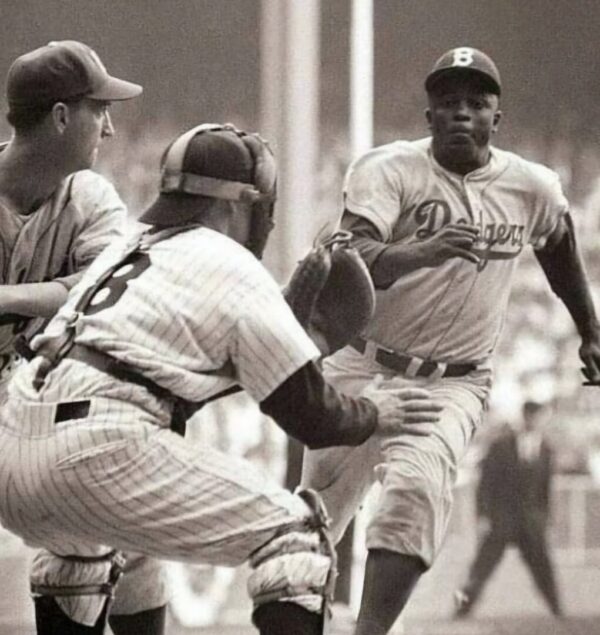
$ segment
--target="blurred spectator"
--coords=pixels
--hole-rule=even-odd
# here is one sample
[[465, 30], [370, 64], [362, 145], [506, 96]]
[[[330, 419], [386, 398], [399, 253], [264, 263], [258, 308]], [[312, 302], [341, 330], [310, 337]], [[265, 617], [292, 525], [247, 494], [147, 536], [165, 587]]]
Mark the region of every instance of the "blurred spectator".
[[544, 427], [550, 415], [548, 406], [538, 402], [528, 401], [523, 405], [522, 420], [517, 428], [508, 426], [491, 444], [481, 464], [481, 472], [477, 494], [478, 532], [478, 548], [465, 585], [455, 593], [456, 617], [466, 617], [470, 613], [486, 582], [501, 559], [507, 545], [512, 544], [518, 547], [525, 563], [529, 568], [536, 584], [554, 615], [561, 616], [561, 610], [552, 563], [549, 554], [546, 532], [550, 516], [553, 451], [544, 436]]

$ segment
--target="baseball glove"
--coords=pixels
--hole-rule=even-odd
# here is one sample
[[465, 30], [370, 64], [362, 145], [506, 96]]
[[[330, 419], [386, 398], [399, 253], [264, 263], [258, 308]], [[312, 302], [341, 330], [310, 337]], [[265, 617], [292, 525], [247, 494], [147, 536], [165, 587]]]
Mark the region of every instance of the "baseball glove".
[[297, 266], [283, 292], [286, 299], [297, 319], [320, 349], [323, 356], [327, 356], [346, 345], [364, 330], [373, 314], [375, 306], [375, 291], [368, 269], [356, 249], [350, 246], [351, 232], [340, 231], [323, 240], [312, 249]]

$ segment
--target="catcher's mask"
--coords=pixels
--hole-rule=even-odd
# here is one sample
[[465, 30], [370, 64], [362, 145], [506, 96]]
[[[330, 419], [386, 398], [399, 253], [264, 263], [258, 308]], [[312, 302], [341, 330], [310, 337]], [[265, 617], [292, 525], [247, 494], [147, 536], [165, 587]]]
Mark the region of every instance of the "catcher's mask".
[[186, 132], [173, 141], [167, 149], [162, 159], [160, 194], [157, 200], [139, 219], [145, 223], [163, 225], [174, 225], [192, 222], [197, 219], [173, 210], [173, 205], [167, 211], [160, 201], [171, 194], [184, 194], [244, 203], [248, 203], [251, 215], [249, 238], [245, 245], [260, 259], [273, 224], [273, 214], [276, 197], [276, 166], [273, 154], [267, 143], [257, 135], [238, 130], [232, 124], [202, 124]]

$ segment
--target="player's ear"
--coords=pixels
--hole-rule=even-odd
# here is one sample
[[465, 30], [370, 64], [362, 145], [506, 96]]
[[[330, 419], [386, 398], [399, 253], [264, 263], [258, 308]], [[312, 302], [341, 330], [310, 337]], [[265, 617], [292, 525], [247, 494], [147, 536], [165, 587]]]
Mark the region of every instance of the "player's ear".
[[502, 111], [498, 110], [497, 110], [494, 115], [493, 120], [492, 132], [497, 132], [501, 120], [503, 115]]
[[425, 116], [428, 126], [428, 128], [431, 128], [432, 122], [431, 108], [427, 107], [424, 112]]
[[62, 134], [66, 128], [69, 122], [70, 116], [69, 107], [62, 102], [58, 102], [53, 105], [51, 112], [51, 115], [53, 123], [57, 131]]

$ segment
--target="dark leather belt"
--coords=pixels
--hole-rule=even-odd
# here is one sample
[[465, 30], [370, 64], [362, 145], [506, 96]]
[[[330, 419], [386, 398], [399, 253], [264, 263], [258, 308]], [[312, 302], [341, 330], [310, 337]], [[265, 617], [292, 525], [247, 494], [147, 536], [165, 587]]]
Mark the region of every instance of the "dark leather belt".
[[[381, 347], [375, 346], [375, 361], [384, 366], [400, 373], [405, 374], [411, 364], [415, 360], [420, 362], [416, 370], [413, 374], [416, 377], [429, 377], [441, 368], [443, 368], [444, 364], [426, 360], [421, 360], [413, 357], [400, 355]], [[450, 363], [446, 365], [439, 377], [461, 377], [476, 369], [477, 365], [473, 363]], [[367, 347], [367, 342], [362, 338], [356, 338], [349, 344], [360, 353], [364, 354]]]
[[90, 409], [90, 400], [78, 400], [80, 401], [62, 402], [57, 405], [55, 415], [54, 422], [58, 423], [69, 420], [86, 418], [88, 416]]
[[[87, 364], [118, 379], [140, 385], [147, 389], [158, 398], [162, 399], [171, 397], [171, 393], [160, 387], [152, 381], [137, 373], [132, 372], [127, 365], [106, 354], [83, 345], [74, 344], [64, 356]], [[80, 419], [88, 416], [90, 407], [90, 400], [80, 400], [82, 401], [63, 402], [59, 403], [56, 410], [55, 423], [72, 419]]]
[[128, 364], [102, 352], [87, 346], [74, 343], [64, 357], [82, 362], [121, 381], [137, 384], [145, 388], [159, 400], [165, 400], [172, 404], [171, 429], [182, 436], [185, 434], [186, 422], [192, 411], [187, 412], [187, 402], [181, 399], [175, 399], [172, 393], [145, 376]]
[[82, 362], [114, 377], [123, 381], [137, 384], [145, 388], [159, 399], [172, 399], [172, 394], [168, 390], [163, 388], [150, 379], [137, 372], [126, 363], [96, 349], [83, 345], [77, 344], [73, 344], [65, 356], [65, 358], [73, 359]]

